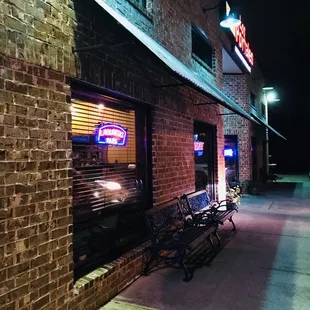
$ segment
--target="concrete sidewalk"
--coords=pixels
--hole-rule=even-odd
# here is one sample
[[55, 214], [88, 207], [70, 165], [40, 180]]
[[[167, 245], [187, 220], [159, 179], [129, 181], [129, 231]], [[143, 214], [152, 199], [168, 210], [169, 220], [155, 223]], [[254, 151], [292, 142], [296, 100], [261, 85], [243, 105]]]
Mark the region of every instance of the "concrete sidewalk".
[[182, 280], [182, 271], [169, 268], [155, 272], [147, 277], [142, 277], [101, 309], [109, 310], [134, 309], [231, 309], [279, 309], [283, 310], [296, 309], [310, 310], [310, 183], [307, 176], [300, 176], [290, 177], [284, 176], [279, 182], [272, 184], [264, 196], [243, 196], [240, 212], [234, 217], [237, 228], [237, 233], [230, 232], [229, 222], [223, 229], [221, 235], [230, 235], [229, 241], [224, 248], [215, 258], [210, 267], [204, 267], [196, 271], [195, 276], [191, 282], [185, 284]]

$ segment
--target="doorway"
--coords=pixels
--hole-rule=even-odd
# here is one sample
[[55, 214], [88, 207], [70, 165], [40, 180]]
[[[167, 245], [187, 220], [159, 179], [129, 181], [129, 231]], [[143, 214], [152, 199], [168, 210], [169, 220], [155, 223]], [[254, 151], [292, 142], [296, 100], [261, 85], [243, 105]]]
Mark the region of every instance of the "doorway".
[[216, 127], [202, 122], [194, 121], [194, 139], [195, 173], [195, 186], [196, 190], [206, 189], [211, 199], [215, 199], [215, 170], [216, 148]]

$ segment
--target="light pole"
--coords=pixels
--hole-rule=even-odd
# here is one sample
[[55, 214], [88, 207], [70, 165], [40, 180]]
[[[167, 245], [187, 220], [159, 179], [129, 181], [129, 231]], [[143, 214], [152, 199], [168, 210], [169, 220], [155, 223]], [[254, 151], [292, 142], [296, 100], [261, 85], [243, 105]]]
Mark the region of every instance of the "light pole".
[[[268, 112], [268, 103], [277, 102], [281, 100], [277, 98], [277, 95], [275, 91], [274, 92], [274, 87], [264, 87], [263, 90], [264, 99], [265, 107], [265, 115], [267, 125], [269, 121]], [[267, 179], [269, 175], [269, 131], [267, 126], [266, 129], [266, 173]]]

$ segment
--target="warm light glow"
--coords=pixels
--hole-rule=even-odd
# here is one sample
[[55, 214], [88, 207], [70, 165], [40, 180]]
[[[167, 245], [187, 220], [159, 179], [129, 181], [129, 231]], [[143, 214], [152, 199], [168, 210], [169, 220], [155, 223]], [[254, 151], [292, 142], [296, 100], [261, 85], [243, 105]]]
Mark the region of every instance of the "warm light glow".
[[121, 189], [121, 185], [119, 183], [115, 182], [105, 182], [107, 183], [103, 184], [103, 188], [104, 187], [110, 190], [119, 190]]
[[71, 105], [70, 108], [72, 114], [75, 114], [77, 111], [78, 110]]
[[99, 110], [103, 110], [104, 109], [104, 105], [103, 104], [99, 104], [98, 107]]
[[93, 193], [93, 196], [96, 198], [100, 197], [99, 196], [99, 192], [97, 191]]
[[119, 190], [121, 189], [121, 185], [119, 183], [111, 181], [97, 180], [95, 180], [95, 184], [96, 183], [103, 187], [104, 188], [108, 189], [109, 190]]

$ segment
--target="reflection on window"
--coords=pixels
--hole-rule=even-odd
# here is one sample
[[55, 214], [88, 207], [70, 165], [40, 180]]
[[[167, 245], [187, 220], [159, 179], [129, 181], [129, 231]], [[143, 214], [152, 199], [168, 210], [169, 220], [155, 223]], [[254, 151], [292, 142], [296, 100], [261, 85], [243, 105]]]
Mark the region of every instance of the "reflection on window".
[[213, 58], [214, 52], [212, 47], [207, 38], [203, 35], [199, 29], [194, 26], [192, 26], [192, 51], [193, 55], [197, 57], [205, 64], [210, 68], [213, 69]]
[[146, 234], [143, 217], [144, 213], [142, 209], [143, 193], [142, 181], [145, 169], [143, 162], [144, 150], [139, 142], [144, 135], [144, 128], [143, 117], [137, 121], [137, 111], [119, 104], [96, 103], [74, 99], [71, 106], [72, 116], [73, 186], [72, 190], [73, 202], [73, 246], [75, 277], [78, 278], [97, 267], [118, 257], [138, 244]]
[[[94, 209], [106, 207], [112, 204], [120, 203], [134, 198], [136, 194], [136, 171], [135, 167], [136, 157], [135, 130], [135, 112], [132, 110], [118, 110], [106, 107], [98, 106], [96, 103], [73, 101], [72, 106], [72, 131], [73, 153], [73, 205], [76, 209], [80, 208], [81, 212], [85, 211], [85, 207]], [[123, 147], [116, 143], [123, 143], [121, 135], [121, 130], [127, 131], [126, 143]], [[107, 133], [111, 135], [103, 137]], [[100, 137], [97, 136], [100, 131]]]
[[266, 107], [264, 103], [261, 103], [261, 113], [263, 117], [266, 117]]

